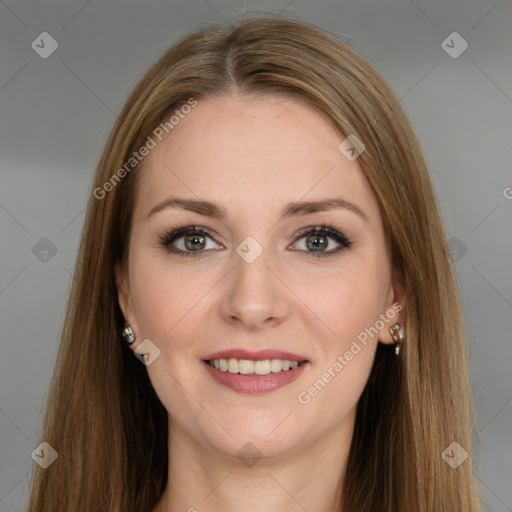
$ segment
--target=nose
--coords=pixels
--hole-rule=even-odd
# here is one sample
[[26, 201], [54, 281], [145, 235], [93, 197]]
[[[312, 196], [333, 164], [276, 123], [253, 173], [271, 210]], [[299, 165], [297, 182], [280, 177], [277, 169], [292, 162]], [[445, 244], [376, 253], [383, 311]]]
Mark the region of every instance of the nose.
[[221, 312], [225, 320], [230, 323], [244, 326], [250, 329], [255, 330], [268, 326], [276, 326], [282, 323], [289, 313], [290, 308], [289, 299], [289, 292], [279, 275], [279, 270], [268, 251], [264, 250], [259, 257], [250, 263], [235, 253], [233, 254], [234, 266], [226, 277], [226, 288], [222, 298]]

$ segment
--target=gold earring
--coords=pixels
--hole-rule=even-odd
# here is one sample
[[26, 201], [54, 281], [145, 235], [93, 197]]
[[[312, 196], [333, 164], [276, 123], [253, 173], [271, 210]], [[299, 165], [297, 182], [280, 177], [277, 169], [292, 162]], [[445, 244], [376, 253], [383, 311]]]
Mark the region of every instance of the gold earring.
[[393, 339], [395, 342], [395, 355], [397, 356], [399, 355], [401, 346], [405, 339], [405, 336], [402, 328], [400, 324], [396, 322], [389, 330], [390, 334], [391, 334]]

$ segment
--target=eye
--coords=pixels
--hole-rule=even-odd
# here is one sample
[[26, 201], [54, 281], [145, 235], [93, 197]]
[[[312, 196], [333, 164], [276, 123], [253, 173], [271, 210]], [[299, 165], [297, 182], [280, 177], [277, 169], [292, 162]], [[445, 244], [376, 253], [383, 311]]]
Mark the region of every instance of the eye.
[[[219, 246], [205, 228], [200, 228], [196, 226], [186, 226], [177, 228], [171, 231], [164, 232], [160, 237], [160, 244], [164, 247], [167, 252], [187, 257], [192, 256], [198, 256], [207, 251], [217, 249]], [[316, 258], [332, 256], [348, 248], [352, 243], [346, 238], [344, 234], [329, 226], [323, 225], [319, 227], [311, 227], [303, 229], [297, 236], [297, 241], [305, 240], [305, 249], [299, 249], [300, 251], [305, 252]], [[326, 251], [332, 244], [330, 241], [334, 240], [339, 246]], [[213, 246], [208, 247], [208, 240], [214, 242]]]
[[164, 233], [160, 238], [160, 243], [168, 252], [185, 256], [194, 256], [199, 255], [206, 250], [212, 249], [212, 247], [208, 247], [208, 239], [213, 241], [213, 239], [205, 229], [194, 226], [189, 226], [176, 229], [171, 232]]
[[[298, 234], [298, 239], [300, 240], [304, 239], [306, 248], [301, 250], [305, 251], [315, 258], [328, 257], [338, 253], [348, 248], [352, 243], [344, 235], [331, 226], [321, 225], [323, 226], [312, 228], [307, 228]], [[331, 245], [329, 239], [334, 240], [339, 246], [327, 251], [326, 249]]]

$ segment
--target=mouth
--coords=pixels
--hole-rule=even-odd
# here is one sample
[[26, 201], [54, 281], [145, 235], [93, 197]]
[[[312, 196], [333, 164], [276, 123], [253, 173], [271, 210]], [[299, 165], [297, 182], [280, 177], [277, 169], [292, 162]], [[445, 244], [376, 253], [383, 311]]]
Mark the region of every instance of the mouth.
[[260, 376], [287, 371], [293, 370], [308, 362], [307, 360], [303, 361], [293, 361], [286, 359], [273, 359], [255, 360], [231, 358], [208, 359], [205, 362], [217, 370], [234, 374], [249, 375], [260, 375]]
[[273, 391], [294, 381], [305, 371], [310, 361], [299, 355], [273, 350], [265, 350], [251, 353], [243, 350], [230, 350], [209, 355], [201, 361], [207, 371], [216, 382], [238, 393], [249, 394], [261, 394]]

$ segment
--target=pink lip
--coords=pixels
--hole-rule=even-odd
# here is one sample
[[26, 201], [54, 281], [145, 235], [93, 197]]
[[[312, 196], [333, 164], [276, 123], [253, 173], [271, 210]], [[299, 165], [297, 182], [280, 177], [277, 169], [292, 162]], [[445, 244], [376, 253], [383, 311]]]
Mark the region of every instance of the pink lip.
[[254, 395], [261, 394], [273, 391], [294, 381], [299, 377], [309, 364], [308, 362], [301, 363], [297, 368], [264, 375], [246, 375], [220, 371], [213, 367], [203, 360], [202, 363], [214, 380], [220, 384], [229, 388], [235, 392]]
[[308, 361], [306, 357], [287, 352], [271, 349], [266, 349], [254, 352], [250, 352], [244, 349], [231, 349], [229, 350], [213, 353], [203, 358], [203, 361], [215, 360], [216, 359], [227, 359], [232, 358], [236, 359], [255, 360], [280, 359], [299, 362]]

